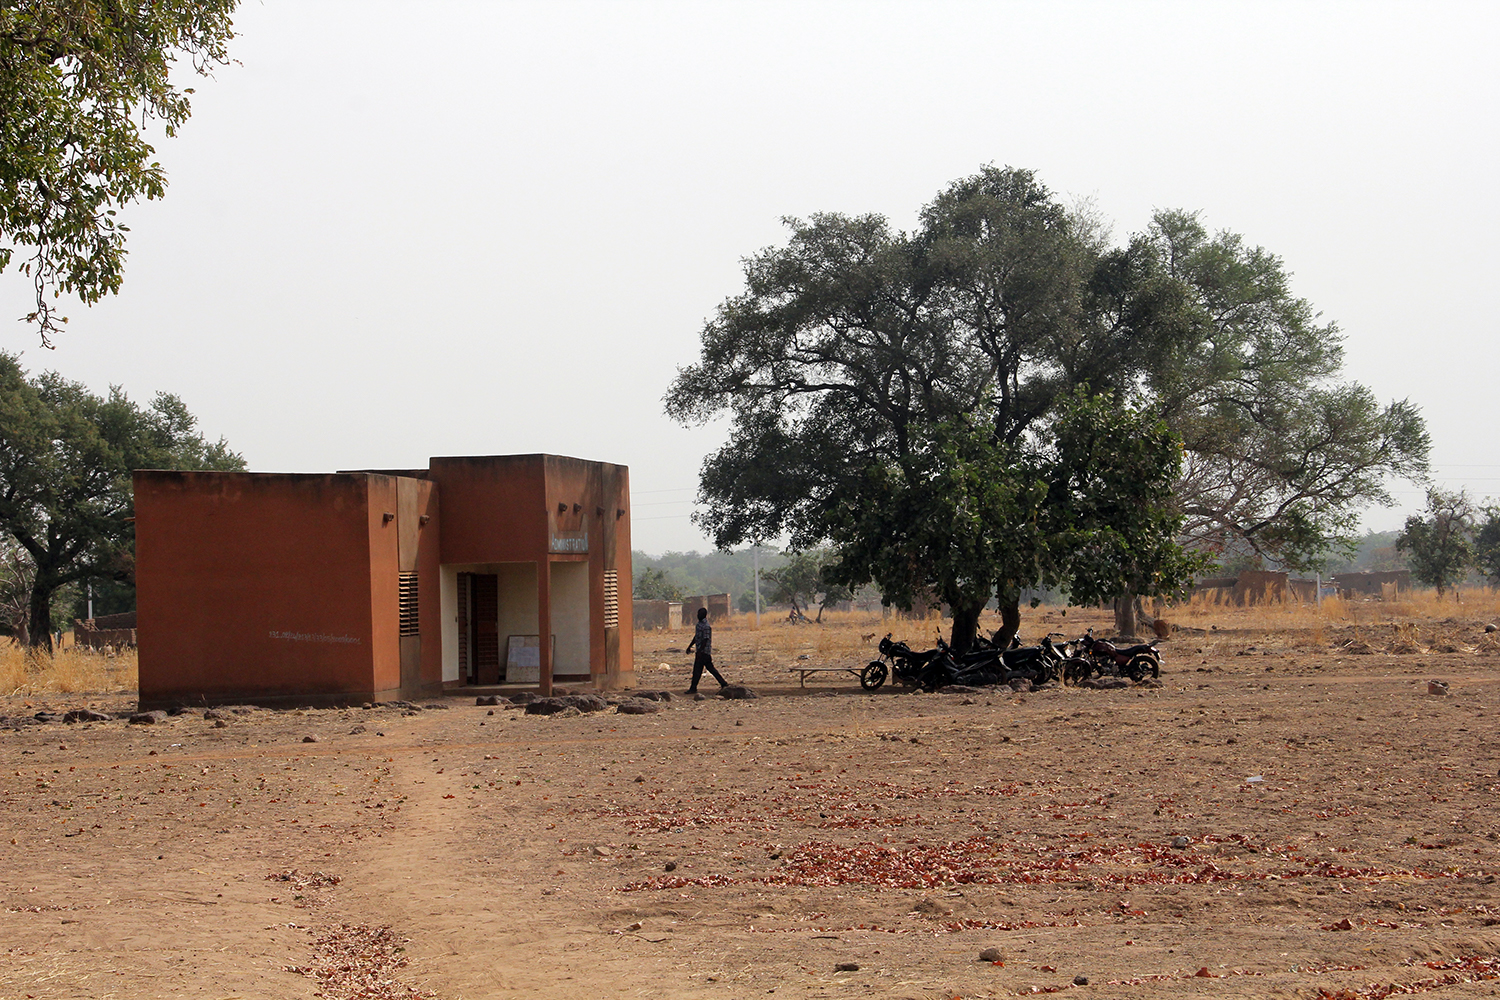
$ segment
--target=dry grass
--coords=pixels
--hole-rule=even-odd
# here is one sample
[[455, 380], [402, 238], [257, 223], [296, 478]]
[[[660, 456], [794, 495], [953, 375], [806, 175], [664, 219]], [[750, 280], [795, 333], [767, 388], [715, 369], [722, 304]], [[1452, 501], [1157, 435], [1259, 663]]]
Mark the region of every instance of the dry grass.
[[52, 657], [31, 652], [11, 642], [0, 648], [0, 696], [27, 696], [43, 694], [112, 694], [136, 691], [138, 684], [137, 656], [135, 650], [125, 650], [112, 655], [76, 648], [62, 650]]
[[1404, 592], [1394, 601], [1366, 600], [1347, 600], [1337, 597], [1325, 597], [1321, 605], [1274, 599], [1244, 607], [1224, 603], [1219, 594], [1198, 594], [1186, 601], [1171, 605], [1163, 615], [1178, 624], [1199, 624], [1232, 616], [1241, 627], [1275, 629], [1316, 629], [1326, 624], [1390, 623], [1394, 620], [1423, 619], [1437, 622], [1446, 618], [1500, 620], [1500, 593], [1490, 587], [1463, 590], [1457, 597], [1451, 592], [1440, 599], [1432, 589]]

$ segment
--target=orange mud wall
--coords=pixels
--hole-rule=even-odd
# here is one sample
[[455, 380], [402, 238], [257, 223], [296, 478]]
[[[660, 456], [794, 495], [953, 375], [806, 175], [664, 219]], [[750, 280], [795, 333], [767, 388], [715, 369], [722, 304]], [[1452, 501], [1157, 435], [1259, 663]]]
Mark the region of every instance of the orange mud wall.
[[[298, 475], [143, 471], [135, 473], [140, 699], [143, 707], [242, 700], [261, 703], [330, 704], [419, 696], [440, 691], [437, 491], [426, 481], [371, 474]], [[419, 636], [400, 636], [399, 572], [417, 572]]]

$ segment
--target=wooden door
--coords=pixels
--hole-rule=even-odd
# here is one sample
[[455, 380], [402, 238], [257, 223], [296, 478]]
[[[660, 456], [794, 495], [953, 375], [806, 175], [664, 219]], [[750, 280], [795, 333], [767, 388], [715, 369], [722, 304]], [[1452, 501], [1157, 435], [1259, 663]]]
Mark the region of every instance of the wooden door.
[[498, 636], [498, 583], [496, 574], [473, 574], [470, 583], [472, 605], [473, 647], [474, 669], [477, 683], [481, 685], [493, 685], [501, 682], [501, 660]]

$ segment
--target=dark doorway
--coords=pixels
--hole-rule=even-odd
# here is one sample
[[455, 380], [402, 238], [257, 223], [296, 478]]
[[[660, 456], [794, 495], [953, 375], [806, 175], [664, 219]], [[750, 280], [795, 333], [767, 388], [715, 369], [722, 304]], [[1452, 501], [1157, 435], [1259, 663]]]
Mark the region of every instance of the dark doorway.
[[480, 685], [493, 685], [501, 682], [501, 663], [498, 633], [498, 583], [496, 574], [470, 574], [469, 587], [471, 610], [469, 617], [472, 641], [470, 647], [473, 652], [473, 682]]

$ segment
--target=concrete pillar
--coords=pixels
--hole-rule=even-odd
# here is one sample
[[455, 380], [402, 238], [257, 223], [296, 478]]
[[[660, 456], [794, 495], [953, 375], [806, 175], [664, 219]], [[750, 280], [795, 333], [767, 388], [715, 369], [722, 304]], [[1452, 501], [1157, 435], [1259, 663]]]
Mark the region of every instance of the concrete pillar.
[[551, 637], [553, 633], [551, 619], [550, 597], [551, 593], [551, 561], [549, 556], [544, 555], [538, 562], [538, 620], [540, 633], [539, 640], [539, 690], [541, 695], [549, 697], [552, 693], [552, 682], [553, 670]]

